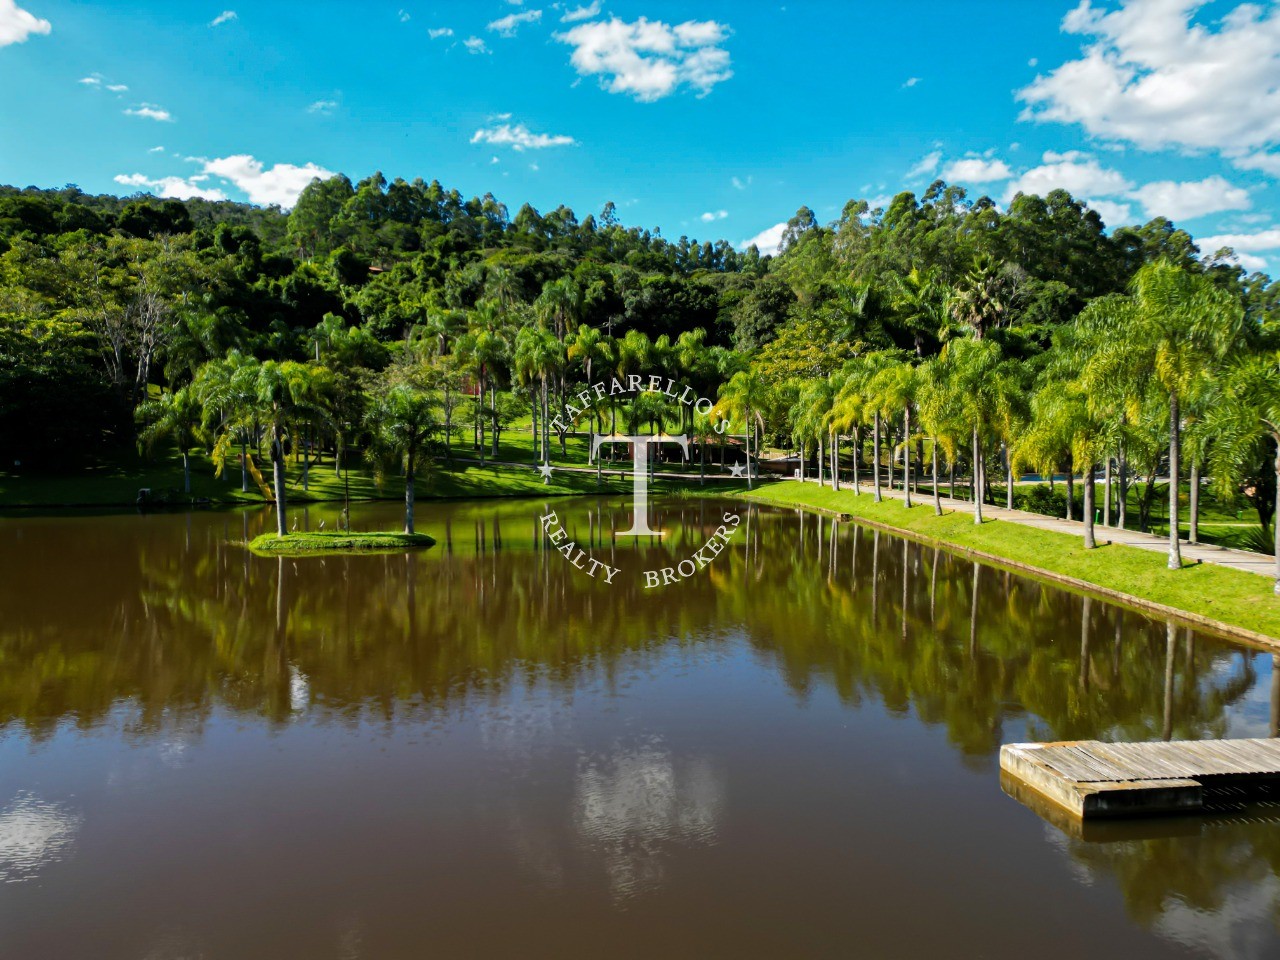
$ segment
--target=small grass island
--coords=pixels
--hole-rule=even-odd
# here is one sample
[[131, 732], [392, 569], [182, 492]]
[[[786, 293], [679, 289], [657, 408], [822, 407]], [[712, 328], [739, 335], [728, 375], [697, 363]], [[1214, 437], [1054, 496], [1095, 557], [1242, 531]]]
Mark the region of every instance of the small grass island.
[[275, 555], [307, 555], [321, 553], [332, 554], [398, 551], [431, 547], [437, 542], [429, 535], [418, 533], [411, 534], [400, 532], [370, 532], [350, 533], [333, 531], [329, 532], [294, 532], [281, 536], [275, 533], [265, 533], [256, 537], [248, 543], [248, 548], [255, 553]]

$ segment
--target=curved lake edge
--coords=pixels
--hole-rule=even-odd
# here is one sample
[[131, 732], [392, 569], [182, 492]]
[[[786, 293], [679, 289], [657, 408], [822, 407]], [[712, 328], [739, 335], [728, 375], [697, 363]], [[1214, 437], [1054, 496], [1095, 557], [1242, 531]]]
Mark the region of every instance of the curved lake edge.
[[[1070, 589], [1074, 593], [1093, 596], [1144, 613], [1149, 613], [1272, 653], [1280, 653], [1280, 639], [1252, 629], [1046, 568], [870, 517], [797, 499], [774, 497], [763, 491], [724, 493], [729, 497], [767, 505], [798, 509], [879, 530], [924, 545], [937, 547], [953, 554]], [[930, 509], [926, 499], [912, 509]], [[992, 519], [984, 521], [984, 525], [1001, 522]], [[944, 510], [944, 517], [957, 512]]]

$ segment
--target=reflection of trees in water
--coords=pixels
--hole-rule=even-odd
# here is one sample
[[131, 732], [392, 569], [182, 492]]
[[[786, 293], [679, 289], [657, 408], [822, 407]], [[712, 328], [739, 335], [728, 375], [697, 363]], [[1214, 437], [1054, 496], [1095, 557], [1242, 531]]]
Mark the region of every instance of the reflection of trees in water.
[[[876, 699], [888, 710], [942, 726], [967, 761], [989, 771], [1001, 740], [1221, 736], [1230, 710], [1256, 685], [1255, 654], [1095, 601], [870, 530], [803, 513], [747, 509], [732, 545], [696, 577], [660, 591], [644, 591], [639, 571], [687, 558], [722, 522], [723, 504], [694, 500], [658, 504], [655, 525], [670, 531], [663, 543], [616, 540], [611, 532], [629, 525], [627, 501], [551, 502], [574, 540], [622, 571], [611, 587], [575, 569], [542, 540], [538, 502], [436, 507], [437, 547], [420, 554], [316, 559], [256, 558], [227, 542], [251, 535], [270, 517], [245, 513], [94, 521], [102, 536], [85, 539], [85, 526], [26, 521], [51, 557], [76, 557], [73, 570], [25, 562], [20, 539], [0, 530], [0, 564], [9, 574], [0, 588], [0, 712], [38, 738], [66, 720], [88, 728], [127, 703], [133, 731], [168, 736], [176, 759], [215, 707], [285, 725], [301, 714], [340, 724], [363, 714], [390, 718], [454, 711], [513, 686], [537, 683], [570, 693], [578, 684], [611, 683], [623, 666], [681, 645], [748, 643], [801, 699], [818, 685], [832, 690], [849, 706]], [[618, 897], [660, 877], [664, 843], [711, 840], [723, 792], [710, 765], [646, 743], [583, 759], [573, 775], [572, 811], [579, 843], [603, 859]], [[1204, 824], [1196, 836], [1092, 844], [1063, 839], [1072, 859], [1090, 876], [1114, 876], [1134, 917], [1146, 925], [1195, 928], [1187, 916], [1228, 916], [1243, 883], [1274, 883], [1280, 861], [1276, 830], [1236, 824]], [[511, 821], [526, 863], [549, 883], [558, 883], [566, 861], [532, 811], [512, 810]], [[1272, 686], [1272, 725], [1280, 708], [1280, 687]], [[513, 730], [485, 729], [485, 737], [517, 736]], [[75, 583], [74, 604], [63, 597], [66, 582]], [[1276, 910], [1273, 896], [1257, 909]]]
[[1033, 739], [1198, 737], [1222, 734], [1225, 710], [1255, 683], [1251, 654], [1092, 600], [873, 531], [809, 514], [748, 510], [731, 546], [697, 576], [672, 587], [645, 591], [640, 570], [678, 562], [704, 542], [722, 521], [724, 505], [702, 500], [664, 502], [654, 514], [669, 534], [662, 543], [615, 539], [611, 532], [629, 524], [627, 502], [552, 502], [574, 541], [623, 571], [610, 586], [574, 568], [542, 539], [538, 502], [440, 511], [440, 545], [423, 554], [292, 559], [254, 557], [225, 541], [241, 534], [242, 515], [205, 515], [175, 538], [170, 526], [116, 554], [73, 610], [30, 603], [0, 624], [0, 711], [39, 729], [68, 716], [89, 725], [122, 700], [135, 704], [142, 729], [162, 724], [170, 713], [206, 712], [213, 703], [286, 723], [299, 709], [340, 713], [360, 708], [389, 718], [407, 710], [448, 708], [479, 692], [536, 679], [570, 689], [586, 675], [611, 680], [621, 654], [745, 635], [802, 697], [814, 682], [828, 683], [851, 705], [873, 696], [895, 713], [914, 712], [928, 723], [940, 723], [967, 756], [990, 758], [1005, 735]]

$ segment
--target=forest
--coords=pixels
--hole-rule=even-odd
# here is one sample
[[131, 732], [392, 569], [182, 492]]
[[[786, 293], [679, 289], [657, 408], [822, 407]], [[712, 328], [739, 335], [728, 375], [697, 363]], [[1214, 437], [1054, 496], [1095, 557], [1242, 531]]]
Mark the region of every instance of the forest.
[[[1097, 213], [1064, 191], [1018, 196], [1005, 208], [940, 181], [876, 208], [854, 199], [828, 224], [804, 206], [790, 219], [777, 256], [624, 224], [613, 203], [580, 218], [570, 208], [510, 210], [491, 194], [468, 199], [436, 182], [388, 180], [377, 174], [353, 184], [345, 175], [311, 182], [291, 211], [230, 202], [92, 196], [78, 190], [0, 187], [0, 469], [36, 476], [66, 474], [125, 450], [203, 452], [217, 465], [270, 462], [281, 505], [285, 460], [322, 454], [404, 473], [411, 513], [414, 477], [460, 455], [497, 458], [503, 434], [520, 429], [540, 463], [568, 456], [567, 432], [684, 431], [710, 446], [720, 417], [731, 422], [737, 460], [791, 452], [798, 468], [833, 486], [845, 482], [969, 496], [978, 520], [984, 501], [1078, 517], [1091, 544], [1094, 518], [1147, 529], [1164, 490], [1173, 564], [1185, 508], [1194, 542], [1203, 496], [1256, 513], [1258, 549], [1273, 549], [1280, 410], [1280, 288], [1265, 274], [1244, 272], [1228, 250], [1200, 251], [1189, 234], [1165, 219], [1109, 231]], [[590, 422], [567, 426], [558, 416], [569, 396], [604, 377], [660, 371], [719, 403], [707, 416], [655, 394], [593, 408]], [[1028, 472], [1050, 486], [1014, 482]]]

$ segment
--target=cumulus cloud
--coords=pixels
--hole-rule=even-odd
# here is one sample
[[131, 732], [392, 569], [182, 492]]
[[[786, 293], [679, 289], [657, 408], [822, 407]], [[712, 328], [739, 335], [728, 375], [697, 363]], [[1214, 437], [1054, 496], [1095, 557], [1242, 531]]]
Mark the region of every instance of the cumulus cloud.
[[214, 201], [227, 199], [225, 193], [219, 189], [206, 187], [201, 184], [209, 177], [200, 175], [189, 178], [170, 176], [152, 179], [140, 173], [114, 176], [115, 182], [125, 186], [131, 186], [147, 191], [162, 199], [180, 199], [199, 198]]
[[483, 40], [474, 36], [470, 36], [462, 43], [469, 53], [478, 55], [490, 52]]
[[123, 110], [126, 115], [154, 120], [162, 122], [173, 122], [173, 117], [169, 111], [157, 105], [149, 103], [141, 103], [136, 107]]
[[1214, 175], [1199, 181], [1162, 181], [1146, 184], [1133, 191], [1132, 196], [1141, 203], [1149, 216], [1164, 216], [1174, 220], [1190, 219], [1214, 213], [1250, 209], [1251, 201], [1248, 190], [1233, 185], [1222, 177]]
[[110, 84], [106, 86], [106, 90], [117, 93], [125, 92], [129, 89], [126, 84]]
[[709, 223], [726, 218], [728, 214], [727, 210], [722, 210], [704, 212], [700, 216], [700, 220], [705, 223]]
[[428, 29], [428, 34], [431, 39], [436, 39], [444, 37], [450, 37], [454, 35], [452, 28], [446, 27], [442, 27], [440, 28], [432, 28]]
[[232, 10], [224, 10], [210, 22], [209, 26], [216, 27], [221, 25], [238, 19], [238, 14]]
[[1237, 233], [1208, 236], [1197, 241], [1202, 251], [1212, 252], [1228, 246], [1238, 252], [1255, 252], [1273, 250], [1280, 250], [1280, 228], [1272, 228], [1252, 233]]
[[555, 39], [572, 47], [570, 61], [580, 76], [598, 76], [603, 90], [629, 95], [642, 102], [652, 102], [671, 94], [683, 86], [693, 89], [699, 97], [707, 95], [715, 85], [732, 77], [729, 52], [720, 45], [729, 37], [729, 28], [715, 21], [688, 21], [675, 25], [642, 17], [630, 23], [614, 17], [609, 20], [582, 23], [563, 33], [556, 34]]
[[601, 8], [601, 4], [600, 0], [594, 0], [591, 4], [567, 10], [560, 19], [563, 23], [577, 22], [583, 20], [591, 19], [599, 15]]
[[1087, 200], [1087, 205], [1098, 213], [1107, 227], [1111, 228], [1135, 223], [1137, 219], [1133, 216], [1131, 205], [1127, 203], [1099, 199]]
[[1192, 22], [1206, 0], [1129, 0], [1106, 10], [1083, 0], [1062, 21], [1062, 31], [1087, 38], [1080, 56], [1039, 77], [1017, 94], [1024, 104], [1023, 119], [1081, 125], [1090, 135], [1109, 140], [1128, 142], [1151, 150], [1168, 147], [1220, 151], [1236, 157], [1280, 143], [1280, 7], [1241, 3], [1212, 24]]
[[942, 153], [938, 150], [934, 150], [923, 157], [907, 171], [906, 179], [915, 179], [930, 176], [937, 170], [942, 158]]
[[1005, 180], [1012, 177], [1012, 171], [1005, 162], [999, 159], [973, 158], [966, 158], [950, 162], [943, 170], [942, 176], [944, 180], [974, 183], [987, 183]]
[[529, 149], [542, 149], [550, 147], [575, 145], [576, 141], [569, 135], [553, 135], [531, 132], [524, 123], [510, 124], [505, 123], [478, 129], [469, 141], [473, 144], [486, 143], [497, 146], [508, 146], [517, 151]]
[[101, 75], [95, 73], [80, 79], [76, 82], [87, 86], [100, 87], [102, 83], [102, 79]]
[[538, 22], [541, 18], [543, 12], [539, 9], [526, 11], [521, 13], [514, 13], [487, 23], [487, 29], [504, 37], [514, 37], [522, 24]]
[[1127, 193], [1133, 185], [1118, 171], [1101, 166], [1095, 158], [1078, 152], [1057, 153], [1050, 151], [1043, 155], [1043, 163], [1026, 171], [1009, 184], [1004, 194], [1004, 202], [1008, 203], [1019, 193], [1044, 195], [1055, 189], [1065, 189], [1074, 196], [1086, 200], [1097, 197], [1109, 197]]
[[278, 163], [269, 168], [251, 155], [235, 155], [203, 162], [203, 173], [228, 181], [246, 194], [251, 202], [262, 205], [278, 205], [284, 208], [291, 208], [304, 188], [314, 179], [328, 179], [336, 174], [313, 163], [301, 165]]
[[903, 88], [911, 88], [917, 85], [920, 81], [920, 77], [911, 76], [902, 84]]
[[51, 30], [51, 22], [35, 16], [26, 10], [18, 7], [14, 0], [0, 0], [0, 47], [24, 42], [32, 35], [48, 35]]
[[765, 229], [753, 237], [742, 242], [738, 245], [744, 250], [753, 245], [757, 247], [761, 255], [776, 255], [787, 227], [787, 222], [783, 221]]
[[328, 99], [322, 99], [314, 102], [307, 107], [307, 112], [315, 114], [328, 115], [332, 113], [339, 105], [336, 100]]

